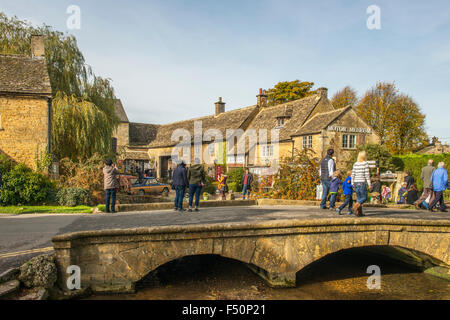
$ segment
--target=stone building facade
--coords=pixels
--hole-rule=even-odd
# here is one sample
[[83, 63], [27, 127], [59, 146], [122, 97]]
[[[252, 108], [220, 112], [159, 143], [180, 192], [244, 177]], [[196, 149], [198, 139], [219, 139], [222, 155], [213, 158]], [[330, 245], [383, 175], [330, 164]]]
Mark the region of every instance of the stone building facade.
[[437, 137], [433, 137], [431, 143], [415, 151], [416, 154], [433, 154], [433, 155], [446, 153], [450, 153], [450, 146], [448, 146], [447, 143], [443, 144]]
[[32, 56], [12, 55], [0, 55], [0, 151], [17, 163], [23, 163], [32, 168], [36, 168], [36, 160], [42, 157], [47, 151], [51, 152], [51, 102], [52, 92], [45, 58], [44, 43], [44, 38], [40, 36], [33, 36], [31, 41], [32, 47]]
[[[321, 159], [329, 148], [334, 148], [336, 161], [339, 167], [345, 167], [349, 158], [359, 145], [367, 143], [378, 143], [380, 139], [373, 129], [361, 119], [351, 107], [335, 109], [328, 98], [328, 89], [319, 87], [316, 93], [301, 99], [269, 107], [266, 94], [260, 89], [255, 105], [229, 111], [225, 111], [225, 102], [220, 98], [214, 105], [214, 114], [198, 118], [161, 125], [151, 125], [151, 132], [145, 133], [148, 127], [135, 128], [144, 137], [141, 151], [146, 150], [158, 177], [166, 177], [170, 168], [174, 168], [173, 160], [184, 160], [191, 163], [195, 158], [201, 158], [210, 175], [214, 175], [218, 166], [229, 168], [247, 166], [257, 174], [273, 174], [281, 158], [291, 156], [296, 150], [309, 149], [312, 155]], [[184, 129], [188, 134], [187, 140], [180, 146], [181, 137], [176, 136], [174, 140], [172, 134], [178, 129]], [[224, 141], [231, 136], [235, 136], [234, 147], [218, 141]]]

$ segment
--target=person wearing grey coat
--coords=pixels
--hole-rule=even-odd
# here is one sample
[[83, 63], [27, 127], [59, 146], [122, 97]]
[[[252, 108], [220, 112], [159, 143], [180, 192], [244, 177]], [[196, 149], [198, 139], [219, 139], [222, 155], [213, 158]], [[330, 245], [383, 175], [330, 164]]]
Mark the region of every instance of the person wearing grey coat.
[[106, 195], [106, 212], [109, 213], [109, 212], [114, 213], [115, 211], [116, 193], [116, 189], [120, 187], [117, 177], [119, 173], [118, 169], [116, 167], [113, 163], [111, 159], [107, 159], [105, 162], [105, 167], [103, 168], [104, 180], [104, 187]]
[[[414, 204], [417, 209], [420, 209], [420, 205], [431, 195], [431, 198], [433, 198], [433, 188], [431, 180], [432, 175], [435, 169], [433, 159], [429, 159], [428, 162], [427, 166], [423, 167], [422, 170], [421, 175], [421, 179], [423, 182], [424, 188], [423, 192], [421, 196]], [[431, 202], [434, 199], [430, 199], [430, 204]]]

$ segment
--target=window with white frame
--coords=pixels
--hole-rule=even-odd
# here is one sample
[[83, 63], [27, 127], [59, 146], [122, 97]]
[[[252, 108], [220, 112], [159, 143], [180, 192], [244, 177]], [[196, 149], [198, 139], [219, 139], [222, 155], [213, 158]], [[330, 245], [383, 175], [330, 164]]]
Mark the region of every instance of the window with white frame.
[[189, 146], [183, 146], [182, 149], [182, 155], [180, 156], [184, 157], [188, 157], [189, 155]]
[[215, 146], [214, 141], [212, 144], [211, 142], [208, 146], [208, 149], [209, 155], [214, 155], [215, 153]]
[[227, 155], [227, 163], [234, 164], [235, 162], [235, 156], [233, 155]]
[[310, 136], [303, 136], [303, 142], [302, 140], [303, 149], [311, 149], [312, 147], [312, 135], [308, 135]]
[[200, 144], [194, 144], [194, 154], [197, 156], [201, 154], [202, 145]]
[[240, 154], [236, 156], [236, 163], [240, 164], [244, 164], [245, 162], [245, 156], [244, 154]]
[[285, 123], [285, 118], [277, 118], [277, 127], [283, 127]]
[[268, 158], [273, 157], [273, 145], [263, 145], [265, 146], [261, 146], [261, 157], [263, 157]]
[[342, 137], [342, 148], [349, 149], [355, 149], [356, 147], [356, 137], [357, 136], [353, 135], [344, 134]]

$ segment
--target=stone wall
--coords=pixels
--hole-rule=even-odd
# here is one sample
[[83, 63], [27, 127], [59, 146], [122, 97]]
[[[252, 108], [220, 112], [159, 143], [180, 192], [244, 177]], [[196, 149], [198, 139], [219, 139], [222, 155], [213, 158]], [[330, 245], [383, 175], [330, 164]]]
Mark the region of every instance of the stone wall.
[[351, 218], [342, 219], [284, 220], [235, 224], [231, 223], [204, 225], [172, 226], [94, 231], [85, 231], [58, 236], [52, 239], [56, 254], [60, 285], [64, 287], [68, 275], [65, 271], [69, 265], [78, 265], [81, 269], [81, 287], [89, 287], [95, 292], [133, 292], [135, 283], [163, 264], [185, 256], [205, 254], [215, 254], [240, 261], [250, 265], [273, 286], [295, 286], [296, 273], [306, 266], [332, 253], [355, 247], [382, 246], [393, 246], [420, 252], [430, 257], [434, 264], [446, 267], [450, 264], [449, 240], [450, 226], [448, 221], [440, 221], [380, 218], [355, 220]]
[[0, 152], [4, 153], [15, 161], [24, 163], [31, 168], [36, 168], [36, 156], [40, 157], [45, 153], [48, 145], [48, 127], [49, 123], [48, 116], [48, 103], [46, 98], [20, 97], [9, 97], [1, 96], [0, 101], [1, 129], [0, 130]]

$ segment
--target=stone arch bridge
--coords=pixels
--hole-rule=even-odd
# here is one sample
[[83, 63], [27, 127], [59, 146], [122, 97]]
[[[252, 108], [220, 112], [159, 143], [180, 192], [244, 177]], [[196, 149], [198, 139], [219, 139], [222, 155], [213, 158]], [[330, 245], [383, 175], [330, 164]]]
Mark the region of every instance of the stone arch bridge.
[[84, 231], [60, 235], [52, 239], [54, 246], [59, 274], [58, 280], [61, 288], [65, 288], [67, 277], [66, 268], [71, 265], [78, 265], [81, 270], [81, 287], [90, 287], [95, 292], [133, 292], [135, 283], [160, 266], [175, 259], [193, 255], [214, 254], [244, 262], [260, 275], [272, 286], [295, 286], [296, 273], [306, 266], [332, 253], [355, 247], [391, 246], [411, 253], [415, 258], [419, 257], [433, 265], [439, 265], [445, 268], [450, 265], [450, 220], [421, 220], [382, 218], [342, 219], [278, 220], [261, 222], [153, 227], [146, 228], [91, 231]]

